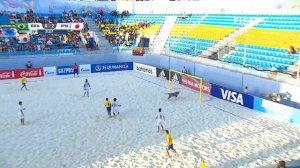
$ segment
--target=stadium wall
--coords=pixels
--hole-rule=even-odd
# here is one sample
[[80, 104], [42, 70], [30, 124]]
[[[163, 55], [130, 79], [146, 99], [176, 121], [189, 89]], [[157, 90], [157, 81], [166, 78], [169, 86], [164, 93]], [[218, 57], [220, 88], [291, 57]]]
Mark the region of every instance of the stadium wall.
[[32, 56], [14, 56], [7, 58], [0, 59], [0, 70], [15, 69], [17, 69], [24, 68], [26, 63], [29, 61], [31, 61], [34, 67], [48, 67], [56, 65], [57, 66], [71, 65], [75, 63], [80, 64], [102, 63], [119, 62], [132, 62], [132, 56], [127, 55], [122, 53], [95, 53], [97, 54], [93, 54], [75, 55], [64, 55], [56, 56], [58, 55], [46, 56], [38, 56], [40, 55]]

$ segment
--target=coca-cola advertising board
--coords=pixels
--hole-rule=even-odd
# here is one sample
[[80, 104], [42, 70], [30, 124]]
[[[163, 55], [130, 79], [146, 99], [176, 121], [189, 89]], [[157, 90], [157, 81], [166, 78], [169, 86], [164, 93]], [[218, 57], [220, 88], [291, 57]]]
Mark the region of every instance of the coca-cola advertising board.
[[15, 78], [15, 75], [13, 70], [0, 70], [0, 80], [13, 79]]
[[43, 68], [29, 68], [27, 69], [19, 69], [13, 70], [15, 75], [15, 78], [20, 78], [24, 75], [28, 78], [40, 77], [44, 76]]
[[[183, 85], [194, 90], [198, 91], [200, 90], [200, 86], [199, 82], [200, 82], [199, 80], [188, 76], [182, 75], [181, 76], [182, 85]], [[206, 82], [202, 82], [202, 89], [203, 89], [202, 91], [203, 93], [208, 94], [210, 95], [211, 91], [211, 84]]]

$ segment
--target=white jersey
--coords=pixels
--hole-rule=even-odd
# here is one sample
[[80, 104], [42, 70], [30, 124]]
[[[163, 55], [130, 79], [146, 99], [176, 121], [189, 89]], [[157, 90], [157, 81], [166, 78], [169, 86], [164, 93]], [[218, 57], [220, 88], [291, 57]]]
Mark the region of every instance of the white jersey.
[[157, 126], [162, 126], [164, 121], [165, 121], [165, 117], [160, 111], [158, 114], [157, 112], [156, 118], [157, 122]]
[[22, 120], [24, 117], [24, 110], [26, 109], [21, 106], [23, 105], [19, 105], [18, 109], [19, 108], [18, 115]]
[[118, 107], [122, 106], [116, 101], [113, 101], [112, 104], [112, 108], [113, 112], [119, 112], [119, 111]]
[[165, 116], [161, 113], [163, 112], [159, 112], [158, 114], [157, 112], [156, 119], [158, 123], [163, 123], [161, 122], [165, 121]]
[[84, 90], [87, 91], [91, 90], [90, 89], [90, 84], [87, 82], [85, 82], [84, 86]]

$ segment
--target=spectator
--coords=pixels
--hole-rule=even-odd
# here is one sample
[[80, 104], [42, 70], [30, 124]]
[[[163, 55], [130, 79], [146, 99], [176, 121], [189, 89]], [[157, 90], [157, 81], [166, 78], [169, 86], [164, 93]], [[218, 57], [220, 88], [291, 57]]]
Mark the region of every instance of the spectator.
[[51, 40], [50, 39], [47, 41], [47, 45], [49, 45], [49, 46], [53, 44]]
[[32, 61], [29, 61], [25, 64], [26, 68], [32, 68], [33, 66], [31, 62]]
[[276, 78], [277, 72], [276, 74], [277, 69], [271, 65], [270, 64], [269, 72], [270, 70], [269, 74], [269, 78]]
[[245, 86], [244, 90], [244, 94], [248, 94], [248, 86]]
[[275, 92], [272, 92], [269, 96], [270, 100], [276, 102], [276, 100], [278, 96], [279, 95]]
[[280, 103], [281, 103], [281, 95], [279, 94], [277, 94], [275, 101], [275, 102]]
[[114, 25], [117, 27], [111, 27], [110, 25], [112, 21], [113, 20], [109, 20], [99, 19], [98, 22], [99, 20], [98, 26], [99, 24], [100, 28], [104, 33], [106, 38], [109, 42], [110, 44], [115, 45], [120, 45], [128, 47], [131, 47], [132, 44], [137, 44], [135, 43], [138, 36], [138, 30], [149, 27], [149, 23], [145, 22], [137, 22], [136, 20], [136, 24], [132, 25], [125, 24], [125, 25], [120, 24], [118, 25]]
[[82, 10], [82, 14], [83, 18], [85, 18], [87, 14], [86, 14], [85, 10]]
[[286, 164], [284, 160], [275, 160], [276, 166], [276, 168], [286, 168]]
[[187, 17], [186, 13], [184, 11], [179, 18], [184, 19], [188, 18]]
[[40, 44], [37, 44], [37, 50], [40, 51], [41, 49], [41, 48]]
[[188, 72], [185, 66], [184, 65], [182, 72], [182, 73], [187, 74], [188, 74]]
[[288, 54], [292, 55], [290, 54], [295, 54], [296, 52], [295, 48], [291, 45], [288, 51]]

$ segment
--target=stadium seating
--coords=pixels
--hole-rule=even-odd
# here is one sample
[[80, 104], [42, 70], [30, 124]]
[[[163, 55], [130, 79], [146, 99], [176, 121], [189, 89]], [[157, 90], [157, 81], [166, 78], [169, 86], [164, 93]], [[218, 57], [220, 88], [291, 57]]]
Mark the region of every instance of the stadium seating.
[[[245, 18], [237, 16], [217, 15], [191, 14], [193, 15], [188, 15], [188, 17], [184, 19], [179, 17], [178, 18], [171, 32], [168, 40], [166, 44], [165, 43], [165, 48], [169, 47], [170, 50], [185, 53], [185, 54], [198, 55], [219, 40], [231, 33], [239, 27], [249, 22], [253, 18], [249, 17]], [[182, 47], [179, 46], [182, 45]]]
[[164, 22], [164, 18], [167, 16], [177, 16], [177, 14], [132, 14], [122, 20], [120, 20], [120, 23], [125, 24], [132, 24], [136, 22], [137, 21], [143, 21], [147, 22], [151, 24], [162, 24]]
[[[251, 45], [238, 44], [237, 49], [230, 54], [230, 55], [225, 57], [227, 61], [237, 62], [237, 63], [249, 65], [254, 67], [268, 69], [272, 66], [279, 70], [286, 70], [288, 66], [293, 65], [293, 63], [299, 58], [296, 56], [287, 54], [287, 50], [285, 49], [276, 48], [272, 47], [267, 47], [261, 46]], [[246, 58], [245, 62], [244, 63], [244, 58]]]
[[[78, 34], [80, 32], [75, 32], [69, 31], [68, 33], [63, 35], [61, 34], [51, 34], [25, 35], [31, 40], [25, 41], [19, 39], [14, 36], [0, 36], [0, 40], [1, 44], [0, 49], [0, 55], [2, 56], [11, 55], [9, 56], [18, 55], [43, 54], [47, 54], [68, 53], [79, 52], [79, 49], [77, 49], [79, 46], [78, 42], [80, 41]], [[59, 14], [52, 15], [48, 14], [42, 15], [44, 14], [37, 14], [39, 15], [33, 14], [33, 10], [28, 10], [25, 14], [19, 13], [15, 14], [10, 12], [5, 12], [0, 15], [0, 24], [14, 24], [18, 22], [41, 23], [63, 23], [82, 22], [83, 20], [74, 13], [71, 13], [67, 16], [63, 16]], [[47, 41], [51, 41], [48, 45]]]
[[292, 45], [298, 47], [300, 43], [300, 32], [299, 30], [300, 26], [300, 22], [299, 15], [267, 15], [263, 16], [264, 20], [260, 22], [252, 28], [238, 36], [237, 38], [232, 41], [237, 42], [237, 46], [235, 51], [231, 52], [229, 56], [225, 56], [225, 60], [232, 62], [244, 64], [254, 66], [260, 68], [269, 69], [271, 66], [276, 68], [278, 70], [286, 70], [290, 66], [294, 64], [297, 59], [298, 61], [298, 55], [296, 54], [289, 55], [287, 48]]
[[240, 43], [244, 43], [249, 44], [266, 46], [282, 48], [287, 48], [291, 45], [299, 45], [300, 43], [300, 31], [298, 30], [275, 29], [263, 28], [251, 28], [246, 32], [245, 32], [237, 37], [234, 41]]
[[158, 32], [160, 28], [163, 23], [166, 16], [173, 16], [169, 14], [132, 14], [127, 17], [124, 18], [119, 21], [121, 24], [127, 24], [129, 25], [134, 24], [137, 22], [145, 22], [150, 23], [150, 26], [147, 28], [140, 30], [139, 29], [139, 33], [141, 33], [144, 35], [154, 35]]
[[155, 35], [159, 30], [161, 26], [160, 24], [149, 24], [151, 25], [147, 28], [142, 29], [137, 32], [141, 33], [143, 35], [147, 35], [145, 36], [150, 35]]
[[[167, 16], [176, 16], [177, 18], [175, 23], [163, 48], [173, 51], [190, 55], [199, 55], [209, 47], [239, 28], [247, 24], [256, 18], [264, 19], [231, 41], [236, 45], [235, 49], [223, 58], [230, 62], [249, 65], [260, 68], [266, 68], [274, 67], [279, 70], [284, 70], [294, 64], [295, 60], [298, 60], [298, 55], [287, 55], [287, 48], [292, 45], [299, 49], [300, 39], [300, 15], [274, 15], [252, 14], [189, 14], [185, 15], [177, 14], [130, 14], [126, 17], [122, 18], [106, 14], [100, 19], [112, 19], [114, 22], [107, 23], [102, 30], [102, 33], [116, 36], [119, 31], [111, 31], [117, 28], [116, 23], [126, 24], [130, 26], [139, 22], [151, 23], [150, 25], [137, 30], [138, 33], [147, 36], [152, 36], [158, 33]], [[69, 41], [64, 47], [60, 48], [67, 51], [71, 49]], [[5, 16], [1, 16], [0, 21], [4, 22], [8, 22], [9, 18]], [[58, 50], [57, 45], [50, 45], [51, 50]], [[111, 44], [115, 47], [126, 44], [123, 41], [118, 44]], [[135, 45], [135, 40], [130, 40], [130, 46]], [[39, 42], [34, 38], [30, 38], [30, 42]]]
[[276, 29], [294, 30], [299, 30], [300, 28], [300, 19], [299, 17], [300, 15], [280, 15], [276, 16], [265, 16], [263, 21], [258, 24], [254, 26], [257, 28], [261, 28]]
[[191, 55], [196, 55], [200, 53], [204, 50], [209, 46], [213, 44], [215, 42], [212, 40], [197, 38], [196, 38], [181, 36], [170, 36], [165, 44], [165, 48], [168, 48], [172, 51], [183, 53]]
[[248, 22], [254, 18], [254, 17], [250, 15], [246, 15], [242, 16], [238, 15], [232, 15], [214, 14], [208, 14], [203, 20], [201, 23], [202, 24], [217, 25], [224, 26], [241, 27], [248, 23], [250, 23]]

